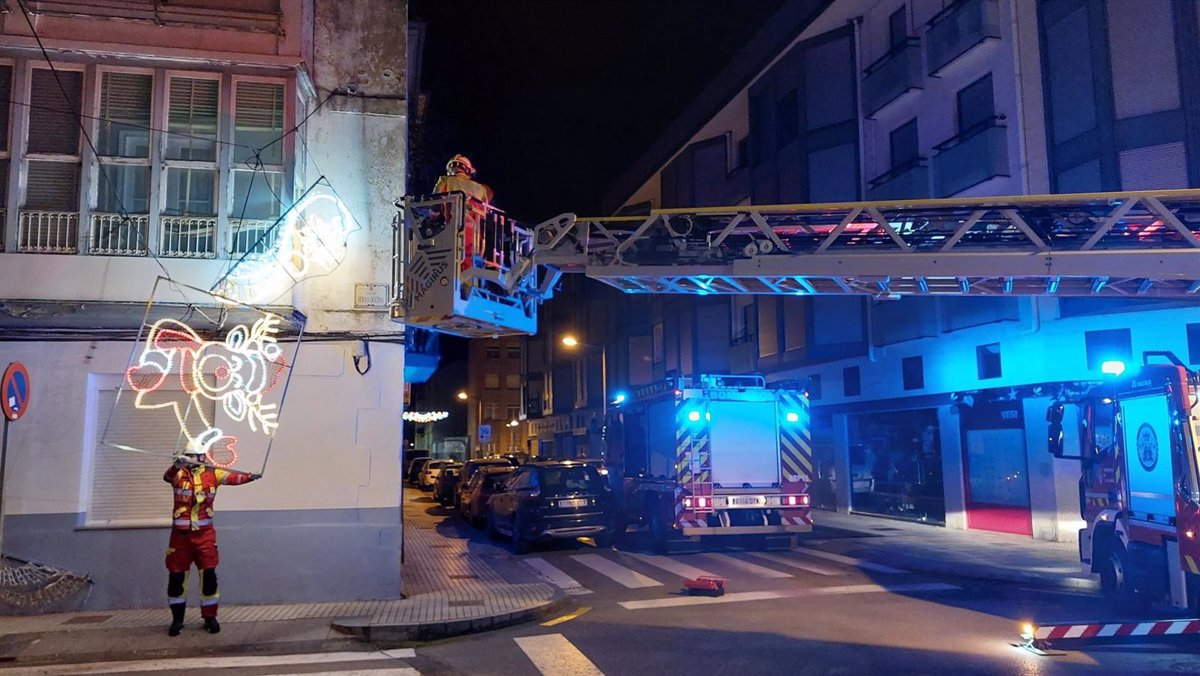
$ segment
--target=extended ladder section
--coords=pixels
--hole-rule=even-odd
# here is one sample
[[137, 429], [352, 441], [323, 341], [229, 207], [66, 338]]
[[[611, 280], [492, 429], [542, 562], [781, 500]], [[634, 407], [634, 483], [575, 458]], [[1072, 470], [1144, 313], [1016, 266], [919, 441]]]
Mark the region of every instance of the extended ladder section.
[[979, 198], [652, 210], [648, 216], [559, 219], [535, 227], [534, 262], [588, 275], [628, 293], [729, 294], [865, 294], [887, 299], [909, 294], [1200, 297], [1200, 189]]

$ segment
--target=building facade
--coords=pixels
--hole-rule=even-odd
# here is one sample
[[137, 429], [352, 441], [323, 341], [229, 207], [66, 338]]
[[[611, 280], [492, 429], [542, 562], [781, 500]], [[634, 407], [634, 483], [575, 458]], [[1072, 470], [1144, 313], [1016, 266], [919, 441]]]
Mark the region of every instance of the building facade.
[[[90, 575], [94, 590], [79, 602], [95, 608], [152, 607], [165, 603], [163, 557], [171, 514], [171, 489], [161, 481], [179, 434], [174, 421], [145, 413], [121, 387], [140, 343], [143, 318], [171, 317], [210, 340], [248, 316], [269, 312], [282, 319], [279, 342], [286, 354], [286, 394], [269, 452], [242, 447], [240, 469], [265, 475], [257, 484], [221, 490], [216, 519], [222, 548], [221, 581], [227, 603], [390, 598], [400, 594], [400, 461], [405, 362], [403, 329], [387, 317], [394, 199], [403, 193], [406, 159], [406, 4], [373, 0], [191, 0], [152, 2], [22, 0], [0, 15], [0, 230], [0, 363], [24, 361], [33, 379], [29, 414], [12, 426], [5, 496], [4, 554]], [[144, 453], [129, 452], [104, 441], [114, 429], [129, 431]], [[228, 378], [229, 369], [199, 366], [205, 377]]]
[[[1200, 23], [1195, 1], [1078, 0], [838, 0], [787, 3], [608, 194], [609, 212], [640, 213], [653, 207], [823, 202], [1200, 187], [1200, 102], [1185, 94], [1200, 85]], [[814, 502], [822, 506], [968, 528], [1017, 532], [1048, 540], [1071, 541], [1080, 527], [1077, 462], [1054, 460], [1045, 449], [1045, 406], [1061, 384], [1095, 381], [1103, 360], [1137, 361], [1144, 350], [1171, 350], [1192, 366], [1200, 363], [1200, 328], [1188, 303], [1125, 299], [1045, 297], [907, 297], [897, 300], [842, 296], [628, 297], [620, 300], [621, 326], [608, 334], [609, 382], [632, 390], [673, 373], [756, 372], [806, 388], [813, 406], [815, 467]]]
[[472, 442], [471, 458], [507, 453], [529, 453], [522, 395], [525, 366], [525, 339], [518, 335], [500, 338], [470, 340], [467, 361], [468, 386], [465, 391], [468, 396], [463, 403], [467, 410], [468, 427]]

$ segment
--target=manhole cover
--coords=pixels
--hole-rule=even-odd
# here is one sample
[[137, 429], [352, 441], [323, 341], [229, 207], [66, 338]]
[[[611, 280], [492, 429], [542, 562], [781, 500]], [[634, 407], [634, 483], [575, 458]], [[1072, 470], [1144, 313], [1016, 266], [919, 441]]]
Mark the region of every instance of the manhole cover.
[[481, 606], [483, 605], [483, 601], [479, 600], [452, 600], [448, 602], [448, 607], [458, 607]]
[[454, 580], [469, 579], [478, 579], [478, 576], [474, 574], [461, 574], [457, 575], [449, 575], [448, 579]]
[[69, 625], [84, 624], [95, 624], [104, 622], [112, 617], [111, 615], [81, 615], [65, 621], [61, 624]]

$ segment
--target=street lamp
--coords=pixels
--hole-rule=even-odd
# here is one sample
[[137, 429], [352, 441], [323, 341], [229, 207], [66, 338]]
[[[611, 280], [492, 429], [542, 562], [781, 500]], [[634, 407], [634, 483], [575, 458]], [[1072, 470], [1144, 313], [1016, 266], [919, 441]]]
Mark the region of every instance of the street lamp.
[[597, 349], [601, 350], [602, 390], [602, 428], [607, 426], [607, 411], [608, 401], [607, 378], [607, 354], [606, 345], [596, 346], [580, 342], [575, 336], [568, 334], [561, 339], [562, 344], [568, 348], [574, 348], [579, 347]]
[[466, 401], [469, 397], [466, 391], [459, 391], [456, 395], [457, 399], [461, 401]]

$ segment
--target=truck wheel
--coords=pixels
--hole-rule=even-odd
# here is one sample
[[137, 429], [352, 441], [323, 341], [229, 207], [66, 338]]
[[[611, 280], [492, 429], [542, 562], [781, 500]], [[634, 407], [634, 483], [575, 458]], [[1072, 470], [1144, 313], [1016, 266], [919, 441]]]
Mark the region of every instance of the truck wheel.
[[1128, 573], [1128, 559], [1124, 548], [1114, 536], [1104, 549], [1099, 562], [1099, 570], [1102, 593], [1111, 601], [1118, 602], [1126, 602], [1132, 599], [1133, 593]]
[[663, 511], [658, 501], [649, 501], [647, 509], [650, 536], [652, 549], [656, 554], [664, 554], [667, 550], [667, 527], [663, 515]]
[[593, 537], [596, 547], [600, 549], [607, 549], [613, 546], [615, 535], [615, 529], [609, 528], [597, 534]]

